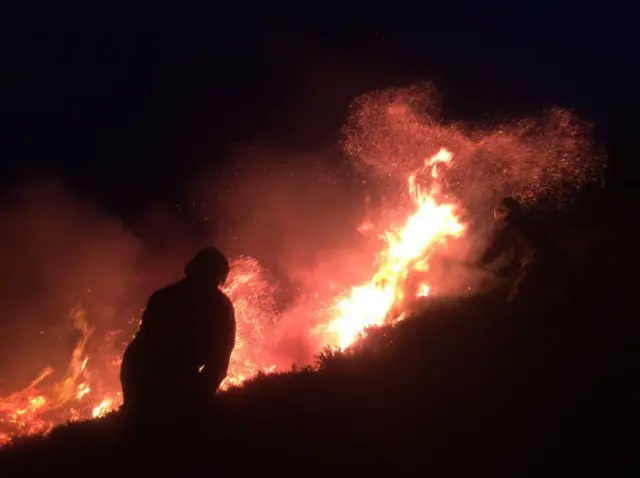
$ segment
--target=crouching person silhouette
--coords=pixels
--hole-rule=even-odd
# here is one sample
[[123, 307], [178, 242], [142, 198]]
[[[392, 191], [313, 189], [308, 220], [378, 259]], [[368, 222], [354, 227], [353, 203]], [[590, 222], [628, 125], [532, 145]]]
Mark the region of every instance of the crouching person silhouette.
[[155, 292], [148, 300], [138, 332], [124, 353], [121, 369], [121, 379], [125, 413], [146, 416], [161, 413], [163, 417], [195, 413], [200, 410], [204, 411], [227, 374], [231, 354], [235, 345], [236, 326], [232, 302], [219, 288], [225, 282], [229, 272], [228, 260], [215, 248], [209, 247], [200, 251], [185, 267], [185, 277], [178, 282]]

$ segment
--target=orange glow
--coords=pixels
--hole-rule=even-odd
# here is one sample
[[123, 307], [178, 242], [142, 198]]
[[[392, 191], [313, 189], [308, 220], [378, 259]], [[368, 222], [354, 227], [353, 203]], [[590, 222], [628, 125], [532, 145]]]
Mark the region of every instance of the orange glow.
[[[387, 225], [381, 236], [386, 246], [377, 256], [376, 271], [370, 281], [337, 294], [327, 307], [316, 306], [321, 312], [309, 310], [307, 316], [324, 316], [320, 324], [310, 325], [307, 333], [315, 338], [318, 345], [345, 349], [362, 336], [366, 328], [395, 322], [403, 318], [402, 309], [408, 300], [429, 294], [429, 284], [419, 283], [413, 297], [407, 297], [406, 278], [411, 271], [428, 271], [430, 253], [434, 246], [464, 234], [465, 228], [456, 215], [456, 206], [439, 201], [438, 168], [447, 165], [452, 159], [451, 153], [443, 149], [424, 162], [423, 168], [410, 174], [407, 180], [410, 201], [404, 218], [399, 226]], [[91, 368], [94, 357], [86, 352], [86, 345], [94, 330], [89, 324], [84, 310], [79, 305], [70, 314], [81, 337], [73, 352], [66, 374], [52, 386], [41, 386], [43, 381], [54, 372], [48, 367], [27, 387], [0, 400], [0, 443], [7, 442], [16, 435], [46, 432], [63, 421], [96, 418], [118, 408], [122, 402], [118, 379], [122, 346], [109, 361], [109, 370], [99, 372]], [[267, 330], [279, 327], [276, 321], [278, 313], [273, 296], [275, 287], [262, 277], [260, 264], [253, 258], [241, 257], [231, 261], [232, 272], [224, 289], [234, 303], [238, 323], [236, 347], [233, 353], [228, 378], [222, 383], [222, 389], [240, 385], [258, 372], [270, 373], [280, 369], [269, 359]], [[419, 177], [430, 176], [431, 188], [421, 188]], [[373, 222], [367, 222], [369, 230], [373, 228]]]
[[[393, 192], [365, 198], [365, 214], [357, 228], [367, 243], [359, 250], [341, 257], [342, 264], [326, 261], [310, 272], [296, 302], [283, 311], [275, 299], [279, 290], [256, 259], [244, 256], [230, 260], [231, 272], [223, 291], [230, 297], [236, 309], [237, 335], [228, 375], [221, 389], [238, 386], [260, 372], [288, 371], [293, 363], [304, 366], [327, 346], [343, 350], [355, 344], [370, 327], [394, 324], [406, 317], [413, 299], [446, 292], [445, 280], [437, 279], [435, 253], [465, 235], [467, 228], [462, 218], [498, 195], [513, 195], [526, 202], [542, 197], [564, 203], [566, 185], [573, 192], [588, 184], [601, 183], [605, 157], [594, 152], [588, 126], [566, 110], [553, 109], [539, 118], [527, 118], [487, 129], [458, 123], [444, 124], [432, 116], [437, 104], [432, 88], [415, 87], [374, 92], [356, 99], [346, 123], [343, 150], [367, 175], [367, 183], [393, 181]], [[86, 310], [79, 304], [69, 314], [80, 336], [65, 372], [47, 367], [26, 387], [0, 399], [0, 445], [11, 440], [12, 436], [47, 432], [58, 423], [102, 417], [122, 404], [119, 376], [122, 353], [139, 325], [139, 317], [131, 318], [124, 330], [111, 331], [101, 336], [92, 326]], [[373, 201], [384, 204], [374, 211]], [[470, 208], [462, 211], [460, 203]]]

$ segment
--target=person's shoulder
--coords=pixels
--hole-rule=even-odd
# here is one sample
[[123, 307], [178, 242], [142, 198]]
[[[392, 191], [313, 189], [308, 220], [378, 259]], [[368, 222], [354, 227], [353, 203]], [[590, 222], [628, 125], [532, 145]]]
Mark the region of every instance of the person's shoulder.
[[163, 301], [173, 297], [184, 289], [184, 281], [180, 281], [161, 288], [155, 291], [149, 298], [148, 302], [152, 302]]
[[513, 228], [513, 226], [510, 222], [506, 221], [498, 221], [495, 225], [493, 231], [494, 236], [498, 236], [502, 235], [506, 232], [507, 232]]
[[547, 231], [547, 226], [544, 221], [532, 215], [530, 215], [521, 218], [515, 225], [518, 231], [524, 234], [532, 236], [537, 236], [545, 234]]

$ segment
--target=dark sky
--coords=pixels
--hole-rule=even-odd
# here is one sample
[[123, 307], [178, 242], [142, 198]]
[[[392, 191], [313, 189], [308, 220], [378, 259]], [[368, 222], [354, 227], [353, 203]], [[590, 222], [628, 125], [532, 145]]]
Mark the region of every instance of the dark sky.
[[[166, 3], [138, 2], [119, 9], [111, 2], [59, 2], [4, 2], [0, 16], [2, 73], [0, 77], [0, 162], [5, 185], [19, 176], [53, 172], [92, 195], [106, 207], [122, 215], [152, 199], [170, 197], [199, 165], [214, 162], [233, 144], [268, 140], [295, 148], [312, 149], [334, 142], [349, 98], [369, 88], [433, 78], [444, 96], [444, 115], [453, 118], [472, 119], [494, 114], [532, 112], [553, 104], [571, 107], [596, 122], [618, 168], [637, 150], [638, 105], [637, 35], [631, 8], [615, 2], [412, 2], [403, 7], [403, 2], [300, 2], [296, 9], [239, 2], [221, 7], [215, 2], [188, 9]], [[320, 99], [303, 99], [310, 87]], [[625, 174], [627, 184], [635, 177]]]

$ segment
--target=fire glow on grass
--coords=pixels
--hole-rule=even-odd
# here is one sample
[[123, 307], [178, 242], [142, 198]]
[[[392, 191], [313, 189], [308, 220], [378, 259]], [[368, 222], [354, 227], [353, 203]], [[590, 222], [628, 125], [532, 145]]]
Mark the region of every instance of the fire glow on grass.
[[[366, 328], [396, 322], [403, 318], [403, 306], [407, 300], [429, 294], [429, 284], [421, 283], [410, 292], [406, 281], [412, 271], [425, 271], [428, 267], [429, 254], [433, 246], [444, 242], [447, 238], [460, 236], [466, 230], [457, 217], [454, 204], [439, 203], [438, 166], [448, 164], [453, 157], [449, 151], [443, 149], [426, 160], [422, 169], [411, 174], [408, 179], [409, 208], [403, 224], [396, 227], [387, 225], [383, 236], [386, 245], [377, 258], [377, 271], [370, 281], [339, 294], [319, 314], [317, 310], [309, 310], [309, 314], [323, 317], [322, 324], [310, 326], [309, 334], [319, 339], [317, 343], [341, 349], [345, 349], [361, 336]], [[63, 379], [49, 387], [41, 387], [43, 380], [54, 371], [48, 368], [27, 388], [0, 399], [0, 444], [8, 442], [12, 436], [46, 432], [60, 422], [96, 418], [120, 407], [122, 401], [118, 379], [120, 359], [125, 344], [112, 352], [116, 357], [99, 373], [90, 367], [97, 357], [86, 352], [87, 342], [93, 333], [83, 309], [77, 308], [72, 313], [76, 328], [82, 335], [73, 353], [69, 367]], [[278, 369], [263, 352], [265, 344], [265, 328], [278, 326], [275, 320], [277, 313], [273, 296], [273, 287], [261, 277], [260, 263], [251, 258], [243, 257], [232, 261], [232, 272], [224, 290], [234, 302], [238, 324], [237, 340], [227, 380], [223, 384], [223, 389], [239, 385], [259, 371], [269, 373]], [[431, 187], [422, 189], [419, 179], [428, 173]]]

